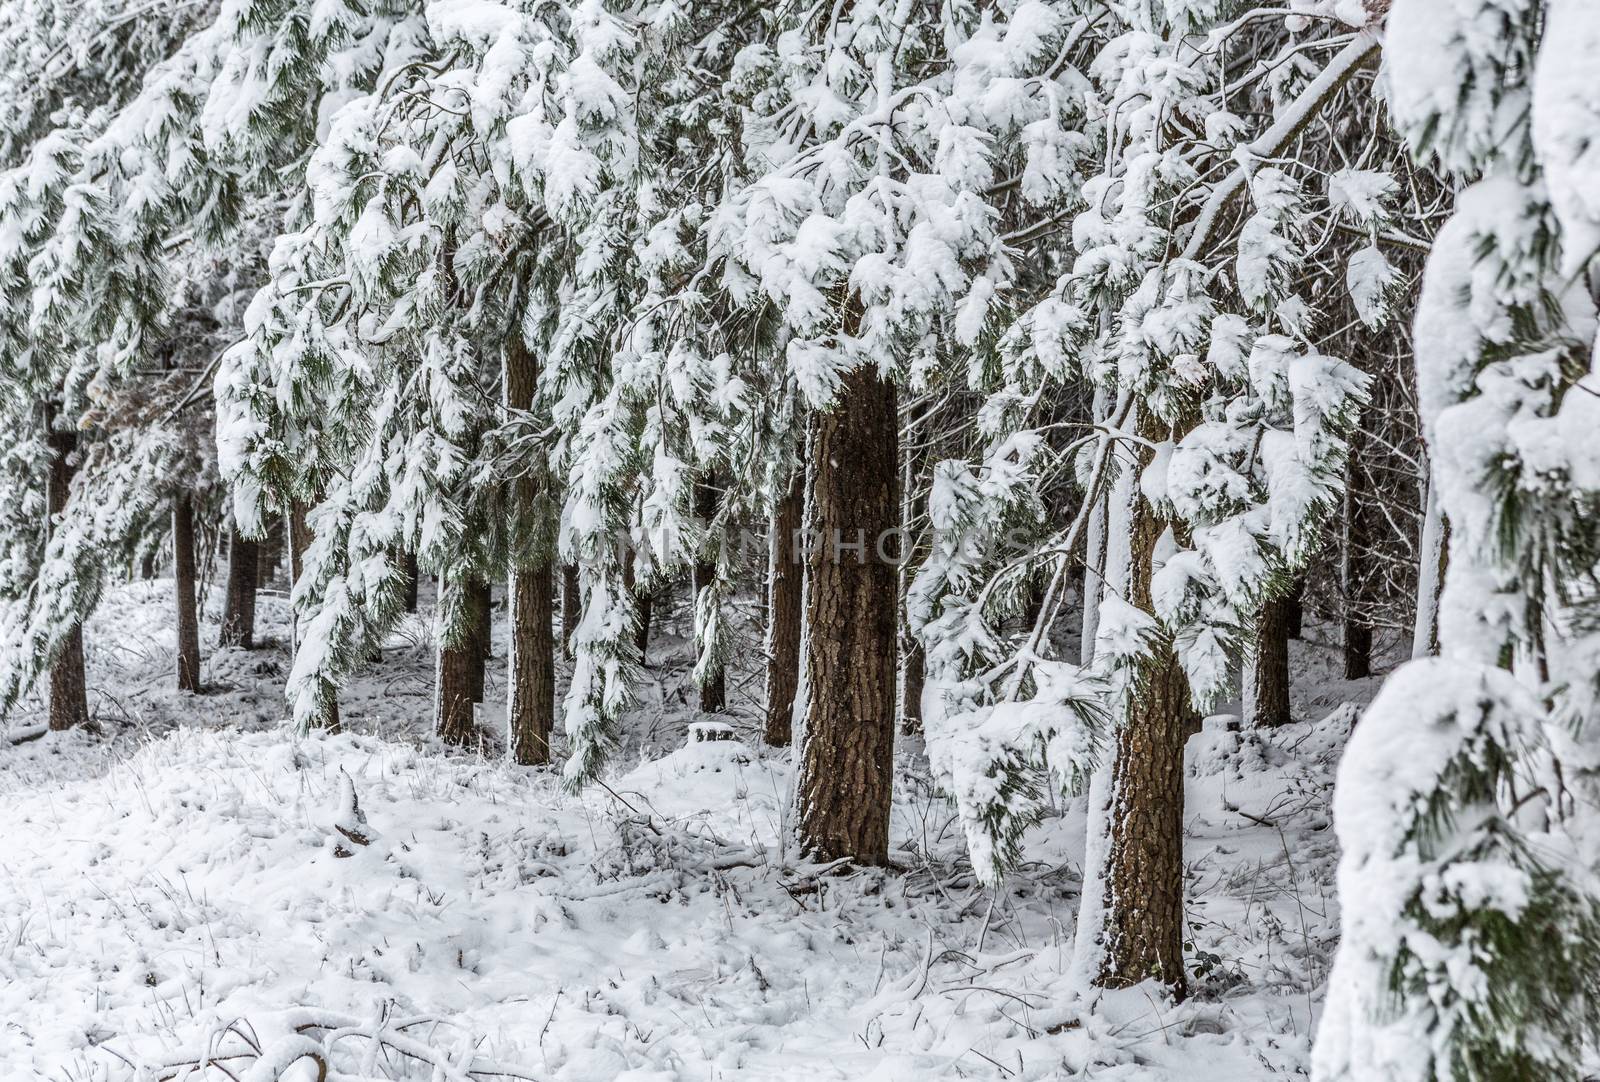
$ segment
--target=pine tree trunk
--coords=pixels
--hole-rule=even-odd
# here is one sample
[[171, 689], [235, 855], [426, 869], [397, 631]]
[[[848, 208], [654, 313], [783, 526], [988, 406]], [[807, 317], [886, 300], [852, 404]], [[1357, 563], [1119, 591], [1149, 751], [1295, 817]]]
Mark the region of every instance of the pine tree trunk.
[[868, 367], [851, 372], [843, 382], [834, 412], [817, 417], [812, 454], [811, 523], [819, 538], [808, 558], [806, 600], [806, 727], [799, 755], [796, 820], [800, 850], [818, 860], [846, 858], [861, 864], [885, 864], [887, 857], [896, 719], [897, 568], [875, 552], [877, 540], [899, 524], [896, 389]]
[[406, 582], [404, 600], [404, 608], [407, 613], [415, 614], [418, 610], [419, 570], [417, 558], [414, 552], [407, 551], [403, 556], [403, 572]]
[[256, 599], [260, 565], [258, 542], [245, 537], [234, 524], [230, 529], [229, 552], [229, 571], [226, 599], [220, 635], [220, 645], [253, 649]]
[[1153, 662], [1144, 688], [1132, 706], [1127, 721], [1117, 731], [1105, 889], [1104, 954], [1099, 984], [1119, 988], [1153, 978], [1182, 995], [1185, 988], [1182, 941], [1183, 923], [1182, 831], [1184, 726], [1188, 716], [1188, 683], [1171, 649], [1163, 648]]
[[291, 587], [291, 594], [304, 569], [303, 562], [304, 554], [311, 541], [311, 535], [307, 519], [308, 508], [303, 502], [294, 501], [291, 506], [288, 526], [289, 531]]
[[[1183, 818], [1185, 729], [1191, 713], [1186, 678], [1171, 647], [1163, 643], [1146, 663], [1142, 686], [1129, 703], [1127, 720], [1117, 729], [1111, 776], [1109, 832], [1105, 857], [1103, 951], [1098, 983], [1119, 988], [1153, 978], [1182, 996], [1186, 988], [1183, 953]], [[1150, 593], [1153, 555], [1165, 525], [1142, 497], [1134, 497], [1131, 517], [1129, 602], [1148, 613], [1153, 611]], [[1148, 423], [1140, 431], [1147, 439], [1162, 440], [1167, 433]], [[1148, 450], [1140, 452], [1141, 466], [1151, 458]]]
[[803, 476], [797, 473], [780, 499], [773, 515], [770, 551], [766, 684], [767, 696], [765, 742], [772, 746], [786, 746], [791, 742], [794, 702], [799, 680], [804, 566], [799, 559], [797, 535], [801, 528], [804, 503]]
[[140, 572], [140, 576], [142, 580], [147, 581], [153, 580], [156, 576], [156, 569], [155, 556], [154, 552], [146, 552], [141, 559]]
[[179, 690], [198, 693], [201, 689], [201, 663], [196, 596], [195, 529], [192, 503], [185, 494], [174, 501], [172, 533], [173, 538], [175, 595], [177, 614], [177, 685]]
[[[304, 570], [304, 554], [311, 541], [311, 533], [307, 520], [308, 506], [299, 500], [292, 502], [288, 524], [288, 532], [290, 551], [291, 595]], [[342, 727], [335, 689], [330, 686], [323, 688], [328, 705], [324, 716], [314, 719], [311, 726], [332, 733], [340, 732]]]
[[562, 612], [562, 647], [564, 656], [569, 660], [573, 657], [572, 638], [581, 617], [581, 587], [577, 564], [567, 563], [562, 565], [562, 596], [561, 600]]
[[512, 756], [516, 763], [527, 765], [548, 764], [555, 712], [555, 682], [553, 622], [554, 596], [552, 567], [547, 563], [531, 570], [513, 569], [510, 580], [510, 605], [512, 616], [509, 666], [508, 725]]
[[[726, 705], [726, 691], [725, 672], [719, 663], [714, 671], [699, 688], [699, 708], [702, 713], [723, 713]], [[702, 523], [708, 523], [717, 512], [717, 491], [712, 482], [703, 480], [695, 486], [695, 513]], [[702, 560], [693, 566], [692, 577], [692, 589], [697, 613], [703, 592], [712, 588], [715, 582], [716, 564]]]
[[475, 578], [469, 584], [468, 588], [471, 594], [469, 601], [472, 632], [469, 643], [470, 663], [468, 672], [469, 692], [473, 703], [483, 703], [485, 693], [485, 679], [487, 662], [492, 656], [492, 590], [488, 582]]
[[[89, 720], [81, 623], [74, 623], [50, 669], [49, 678], [50, 691], [48, 721], [50, 730], [60, 731], [84, 724]], [[74, 465], [69, 458], [77, 449], [77, 434], [73, 431], [58, 431], [54, 425], [54, 408], [47, 411], [48, 442], [52, 452], [51, 465], [47, 480], [46, 502], [50, 533], [54, 531], [56, 518], [66, 507]]]
[[654, 595], [653, 590], [646, 588], [636, 595], [635, 599], [637, 616], [635, 643], [641, 666], [646, 665], [649, 640], [652, 622]]
[[[554, 636], [554, 585], [552, 568], [547, 555], [540, 553], [531, 560], [513, 562], [509, 582], [510, 629], [508, 707], [508, 735], [513, 761], [524, 766], [549, 763], [555, 708]], [[525, 410], [531, 407], [538, 371], [517, 330], [512, 331], [505, 354], [504, 393], [509, 410]], [[538, 486], [532, 478], [524, 477], [514, 482], [512, 496], [517, 509], [513, 519], [528, 525], [537, 511]]]
[[1250, 668], [1253, 679], [1252, 714], [1247, 720], [1254, 727], [1274, 727], [1291, 722], [1288, 619], [1290, 603], [1287, 599], [1274, 599], [1264, 603], [1258, 618], [1256, 651]]
[[1369, 677], [1371, 673], [1372, 631], [1358, 617], [1347, 617], [1344, 626], [1343, 644], [1344, 678], [1349, 679], [1359, 679]]
[[[437, 652], [435, 710], [435, 733], [447, 744], [464, 745], [473, 741], [475, 729], [472, 690], [472, 672], [476, 655], [475, 614], [468, 614], [469, 625], [456, 642], [447, 645], [441, 633]], [[441, 586], [445, 589], [473, 589], [469, 584]], [[441, 614], [446, 606], [440, 605]]]
[[1290, 591], [1283, 599], [1287, 638], [1298, 641], [1303, 638], [1304, 622], [1304, 606], [1305, 578], [1301, 576], [1294, 579]]
[[926, 684], [926, 660], [921, 641], [915, 635], [907, 636], [907, 646], [901, 666], [900, 710], [901, 718], [901, 732], [906, 735], [913, 735], [922, 733], [922, 700]]

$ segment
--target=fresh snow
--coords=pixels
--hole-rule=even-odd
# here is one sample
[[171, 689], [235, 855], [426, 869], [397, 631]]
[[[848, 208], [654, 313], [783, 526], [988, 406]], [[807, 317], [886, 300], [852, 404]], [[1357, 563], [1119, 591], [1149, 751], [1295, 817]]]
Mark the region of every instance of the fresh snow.
[[891, 849], [899, 871], [844, 873], [805, 864], [784, 848], [790, 757], [758, 747], [757, 712], [735, 694], [734, 740], [691, 741], [684, 691], [693, 653], [678, 613], [652, 645], [650, 678], [626, 724], [624, 763], [579, 799], [563, 794], [558, 772], [510, 767], [494, 755], [445, 754], [429, 738], [427, 615], [411, 619], [341, 701], [350, 734], [296, 740], [280, 725], [288, 609], [272, 590], [261, 595], [264, 650], [211, 652], [220, 595], [206, 607], [206, 696], [171, 692], [170, 581], [116, 587], [87, 628], [100, 731], [49, 735], [0, 751], [0, 884], [0, 1078], [134, 1080], [137, 1065], [192, 1063], [208, 1049], [252, 1053], [240, 1033], [263, 1048], [250, 1079], [313, 1079], [314, 1054], [336, 1033], [341, 1078], [430, 1078], [419, 1052], [468, 1072], [491, 1066], [556, 1080], [1046, 1078], [1245, 1080], [1303, 1073], [1336, 927], [1328, 788], [1353, 711], [1337, 703], [1369, 688], [1331, 680], [1332, 650], [1298, 643], [1303, 715], [1328, 719], [1258, 735], [1211, 724], [1189, 742], [1187, 801], [1189, 920], [1199, 974], [1191, 1000], [1176, 1006], [1151, 988], [1088, 993], [1073, 972], [1072, 939], [1083, 852], [1082, 800], [1067, 803], [1029, 834], [1029, 862], [992, 892], [975, 879], [952, 807], [932, 791], [914, 741], [900, 753]]

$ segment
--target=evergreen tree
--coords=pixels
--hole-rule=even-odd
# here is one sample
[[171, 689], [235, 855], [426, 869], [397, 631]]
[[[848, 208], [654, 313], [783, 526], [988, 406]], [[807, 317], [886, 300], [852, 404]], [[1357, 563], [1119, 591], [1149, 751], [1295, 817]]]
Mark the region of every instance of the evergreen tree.
[[235, 523], [230, 527], [228, 546], [228, 576], [219, 645], [253, 649], [257, 589], [260, 575], [260, 549], [256, 541], [245, 536]]
[[1395, 0], [1388, 21], [1388, 103], [1417, 156], [1468, 182], [1429, 256], [1415, 323], [1417, 389], [1437, 500], [1451, 530], [1438, 623], [1440, 657], [1412, 661], [1392, 675], [1360, 721], [1341, 765], [1334, 810], [1343, 852], [1338, 878], [1345, 926], [1312, 1065], [1319, 1079], [1471, 1080], [1579, 1079], [1596, 1027], [1600, 902], [1593, 885], [1593, 733], [1596, 715], [1595, 575], [1600, 564], [1594, 431], [1600, 422], [1600, 385], [1594, 372], [1596, 295], [1592, 265], [1600, 239], [1600, 198], [1594, 156], [1600, 118], [1588, 70], [1600, 38], [1600, 11], [1583, 2], [1453, 3]]
[[[1282, 592], [1316, 545], [1320, 525], [1338, 499], [1348, 432], [1365, 380], [1316, 348], [1317, 312], [1308, 296], [1307, 243], [1319, 227], [1329, 236], [1347, 212], [1337, 200], [1312, 198], [1301, 175], [1274, 163], [1317, 115], [1353, 94], [1348, 82], [1375, 54], [1374, 38], [1360, 35], [1321, 70], [1291, 66], [1287, 77], [1244, 89], [1262, 100], [1271, 122], [1256, 131], [1244, 116], [1217, 109], [1210, 89], [1227, 82], [1218, 47], [1235, 35], [1264, 33], [1252, 17], [1218, 25], [1209, 6], [1178, 3], [1153, 12], [1134, 5], [1063, 28], [1065, 62], [1087, 73], [1083, 135], [1050, 147], [1061, 168], [1053, 220], [1072, 219], [1070, 262], [1058, 279], [1016, 296], [994, 342], [995, 361], [975, 378], [989, 396], [976, 417], [982, 442], [973, 461], [944, 461], [935, 468], [929, 511], [934, 545], [911, 593], [910, 614], [924, 641], [937, 710], [924, 712], [931, 763], [957, 800], [976, 866], [991, 879], [1019, 858], [1022, 832], [1044, 812], [1044, 786], [1077, 789], [1089, 775], [1090, 845], [1077, 963], [1084, 977], [1115, 984], [1155, 976], [1177, 989], [1182, 985], [1181, 779], [1185, 723], [1229, 688], [1261, 605]], [[1097, 555], [1082, 624], [1095, 641], [1088, 666], [1063, 656], [1057, 624], [1068, 595], [1067, 575], [1081, 546]], [[1064, 403], [1082, 380], [1096, 386], [1089, 434], [1067, 439], [1044, 402]], [[1041, 510], [1063, 476], [1081, 490], [1075, 514], [1052, 521]], [[1034, 618], [1014, 623], [1041, 580], [1044, 590]], [[1006, 544], [1020, 533], [1028, 542], [1022, 555]]]
[[201, 692], [201, 662], [196, 591], [195, 525], [192, 500], [184, 496], [174, 498], [172, 516], [172, 538], [177, 637], [177, 685], [180, 691]]
[[771, 522], [768, 592], [765, 743], [774, 746], [788, 746], [792, 737], [792, 719], [799, 679], [804, 597], [802, 587], [804, 568], [799, 551], [805, 503], [804, 476], [801, 472], [784, 484]]

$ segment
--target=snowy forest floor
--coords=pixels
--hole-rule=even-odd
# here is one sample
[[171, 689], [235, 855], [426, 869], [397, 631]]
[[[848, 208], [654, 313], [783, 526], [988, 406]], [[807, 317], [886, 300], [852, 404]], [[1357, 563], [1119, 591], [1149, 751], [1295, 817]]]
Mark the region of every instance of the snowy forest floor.
[[[973, 880], [950, 807], [930, 787], [917, 740], [900, 741], [893, 822], [894, 871], [835, 875], [782, 850], [790, 755], [759, 746], [759, 658], [746, 657], [728, 683], [738, 741], [687, 744], [689, 651], [673, 621], [651, 641], [650, 674], [615, 773], [580, 799], [563, 795], [552, 772], [507, 766], [495, 756], [444, 752], [427, 735], [433, 665], [426, 619], [413, 618], [341, 703], [347, 734], [296, 742], [279, 727], [290, 634], [282, 594], [262, 593], [257, 651], [214, 651], [220, 590], [205, 608], [206, 696], [181, 695], [172, 689], [171, 582], [162, 580], [116, 588], [85, 632], [97, 732], [53, 733], [0, 751], [0, 1079], [111, 1080], [171, 1077], [131, 1066], [221, 1060], [200, 1080], [239, 1076], [259, 1047], [285, 1049], [283, 1082], [316, 1078], [314, 1062], [291, 1058], [299, 1027], [350, 1024], [339, 1067], [360, 1078], [430, 1078], [427, 1061], [504, 1065], [534, 1079], [642, 1082], [714, 1079], [1174, 1079], [1225, 1082], [1302, 1075], [1337, 931], [1329, 787], [1350, 722], [1376, 683], [1336, 680], [1337, 650], [1312, 641], [1294, 644], [1298, 723], [1271, 733], [1231, 732], [1214, 723], [1189, 741], [1185, 819], [1193, 995], [1177, 1005], [1144, 988], [1078, 997], [1068, 975], [1082, 851], [1081, 806], [1038, 828], [1033, 863], [991, 893]], [[364, 848], [338, 834], [346, 775], [368, 821]], [[505, 647], [498, 642], [482, 720], [498, 729]], [[382, 1018], [389, 1042], [366, 1040]]]

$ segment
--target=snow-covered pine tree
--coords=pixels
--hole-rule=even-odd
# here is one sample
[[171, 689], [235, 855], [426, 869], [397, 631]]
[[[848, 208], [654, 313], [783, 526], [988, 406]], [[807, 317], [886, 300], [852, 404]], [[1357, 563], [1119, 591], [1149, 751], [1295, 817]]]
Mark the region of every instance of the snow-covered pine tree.
[[[1182, 987], [1181, 754], [1188, 713], [1227, 691], [1258, 609], [1305, 559], [1339, 490], [1344, 442], [1364, 382], [1355, 371], [1317, 350], [1316, 321], [1302, 269], [1308, 239], [1332, 224], [1338, 209], [1311, 196], [1289, 153], [1313, 116], [1330, 107], [1377, 48], [1365, 34], [1295, 80], [1230, 88], [1263, 98], [1271, 121], [1259, 129], [1217, 101], [1230, 77], [1218, 59], [1246, 39], [1255, 55], [1297, 54], [1279, 14], [1254, 12], [1223, 23], [1209, 5], [1169, 4], [1157, 13], [1135, 4], [1086, 14], [1064, 56], [1089, 84], [1080, 199], [1072, 222], [1071, 267], [1042, 297], [1017, 301], [979, 416], [986, 442], [975, 463], [946, 462], [937, 468], [930, 512], [936, 531], [932, 555], [913, 592], [913, 613], [929, 653], [929, 755], [959, 804], [975, 863], [991, 879], [1016, 860], [1025, 829], [1044, 812], [1043, 786], [1078, 787], [1092, 769], [1089, 865], [1076, 964], [1084, 978], [1117, 984], [1153, 977]], [[1074, 553], [1087, 539], [1106, 498], [1093, 667], [1065, 659], [1055, 630]], [[1084, 495], [1077, 514], [1031, 534], [1022, 555], [969, 539], [1000, 536], [1040, 501], [1041, 487], [1073, 461]], [[1100, 386], [1092, 430], [1073, 440], [1036, 424], [1037, 407], [1083, 379]], [[1036, 620], [1007, 628], [1008, 598], [1042, 570], [1047, 586]], [[1109, 706], [1114, 731], [1100, 731]]]
[[[713, 689], [734, 646], [724, 604], [736, 558], [733, 523], [771, 508], [763, 473], [784, 442], [774, 368], [756, 359], [771, 356], [776, 321], [771, 310], [745, 310], [717, 290], [705, 247], [708, 213], [745, 171], [740, 155], [738, 111], [721, 91], [743, 45], [765, 31], [766, 13], [737, 3], [658, 9], [642, 36], [635, 120], [642, 154], [632, 187], [601, 194], [596, 204], [610, 221], [604, 243], [624, 266], [603, 280], [579, 264], [578, 295], [602, 296], [625, 283], [617, 310], [555, 336], [603, 356], [607, 380], [592, 380], [594, 402], [571, 426], [567, 498], [562, 514], [562, 557], [578, 565], [585, 592], [584, 612], [572, 640], [576, 674], [566, 704], [566, 727], [572, 742], [565, 778], [574, 787], [594, 777], [615, 745], [617, 718], [628, 701], [643, 638], [636, 618], [648, 615], [648, 596], [677, 570], [698, 563], [702, 588], [695, 597], [696, 684]], [[706, 491], [715, 476], [720, 491]]]
[[1069, 96], [1049, 72], [1068, 33], [1067, 5], [1023, 3], [983, 14], [969, 7], [860, 2], [783, 13], [770, 37], [740, 52], [733, 83], [750, 107], [743, 127], [750, 178], [732, 190], [711, 220], [711, 254], [725, 262], [722, 283], [738, 305], [776, 305], [786, 327], [785, 362], [806, 410], [811, 411], [807, 532], [816, 538], [807, 567], [804, 719], [796, 735], [800, 758], [796, 822], [803, 849], [877, 864], [885, 860], [896, 697], [898, 474], [898, 388], [924, 386], [981, 334], [993, 295], [1012, 273], [987, 197], [1019, 184], [1001, 179], [1000, 164], [1025, 164], [1014, 148], [1025, 142], [1037, 149], [1021, 182], [1031, 193], [1050, 192], [1068, 134], [1059, 119]]
[[1314, 1052], [1313, 1076], [1326, 1081], [1380, 1077], [1399, 1081], [1579, 1079], [1600, 1020], [1600, 895], [1596, 892], [1595, 739], [1600, 642], [1596, 617], [1600, 492], [1594, 434], [1600, 427], [1600, 376], [1595, 375], [1596, 251], [1600, 244], [1600, 171], [1594, 158], [1600, 112], [1590, 68], [1600, 41], [1600, 9], [1582, 1], [1394, 0], [1386, 31], [1387, 95], [1395, 123], [1420, 158], [1467, 182], [1428, 259], [1414, 330], [1418, 393], [1438, 503], [1450, 524], [1449, 558], [1440, 604], [1438, 657], [1413, 661], [1391, 675], [1357, 727], [1341, 765], [1334, 814], [1343, 852], [1339, 874], [1343, 935]]
[[[20, 564], [9, 577], [0, 642], [0, 714], [12, 708], [44, 670], [49, 668], [52, 727], [75, 725], [88, 717], [80, 625], [97, 600], [108, 560], [125, 556], [147, 523], [151, 490], [169, 482], [148, 467], [172, 464], [147, 441], [114, 438], [109, 448], [99, 447], [93, 433], [79, 433], [85, 406], [105, 412], [104, 384], [86, 381], [85, 359], [95, 357], [95, 342], [75, 334], [86, 318], [91, 325], [119, 300], [71, 269], [87, 249], [116, 250], [118, 240], [108, 223], [108, 192], [74, 173], [93, 160], [96, 137], [142, 77], [186, 31], [194, 14], [175, 4], [98, 3], [66, 9], [46, 0], [24, 0], [0, 12], [0, 37], [6, 42], [0, 77], [7, 104], [0, 116], [0, 207], [10, 240], [2, 254], [8, 303], [0, 314], [0, 332], [6, 335], [8, 461], [32, 466], [11, 474], [11, 482], [43, 492], [47, 499], [36, 522], [24, 514], [5, 517], [6, 546]], [[127, 498], [118, 515], [90, 502], [108, 496]], [[40, 79], [40, 65], [55, 77]]]
[[[219, 387], [237, 439], [228, 456], [247, 491], [322, 492], [298, 604], [308, 618], [308, 637], [289, 687], [301, 717], [360, 660], [359, 644], [393, 622], [392, 571], [408, 550], [443, 580], [442, 638], [457, 633], [456, 580], [493, 576], [509, 557], [527, 569], [548, 561], [554, 501], [567, 474], [560, 543], [563, 558], [581, 567], [587, 609], [573, 636], [576, 669], [566, 709], [573, 783], [590, 778], [606, 757], [632, 679], [633, 607], [615, 537], [639, 520], [639, 436], [668, 376], [677, 395], [738, 394], [706, 361], [644, 353], [629, 341], [650, 333], [632, 308], [699, 212], [692, 205], [679, 210], [640, 183], [640, 162], [654, 148], [674, 148], [675, 121], [673, 64], [655, 62], [681, 40], [695, 42], [672, 9], [643, 25], [591, 1], [566, 10], [544, 5], [437, 5], [378, 93], [347, 105], [335, 118], [311, 167], [312, 198], [302, 227], [279, 242], [272, 284], [254, 303], [250, 342], [233, 353]], [[504, 356], [538, 364], [538, 378], [526, 408], [485, 409], [502, 377], [502, 345], [512, 334], [521, 338]], [[302, 453], [311, 432], [325, 460], [308, 473]], [[536, 505], [508, 511], [532, 481]]]
[[[17, 162], [0, 180], [0, 216], [9, 242], [0, 256], [8, 283], [0, 323], [10, 383], [53, 405], [84, 442], [81, 467], [39, 571], [8, 606], [0, 664], [0, 701], [12, 705], [68, 641], [130, 549], [148, 551], [168, 530], [167, 502], [175, 492], [204, 490], [203, 474], [177, 468], [172, 456], [203, 423], [204, 396], [192, 387], [214, 357], [183, 353], [208, 346], [238, 313], [231, 300], [259, 260], [261, 229], [273, 229], [285, 192], [278, 168], [305, 153], [324, 88], [337, 92], [372, 73], [351, 27], [387, 28], [383, 9], [360, 15], [344, 4], [255, 1], [219, 8], [179, 3], [92, 4], [88, 21], [73, 24], [45, 2], [11, 5], [55, 33], [14, 58], [66, 64], [72, 73], [48, 90], [33, 92], [6, 141]], [[138, 429], [97, 430], [105, 417]], [[62, 107], [46, 114], [53, 95], [61, 95]], [[197, 337], [191, 312], [205, 331]]]
[[256, 598], [260, 575], [260, 548], [256, 540], [245, 535], [234, 521], [228, 531], [228, 571], [224, 605], [218, 645], [252, 649], [254, 645]]

